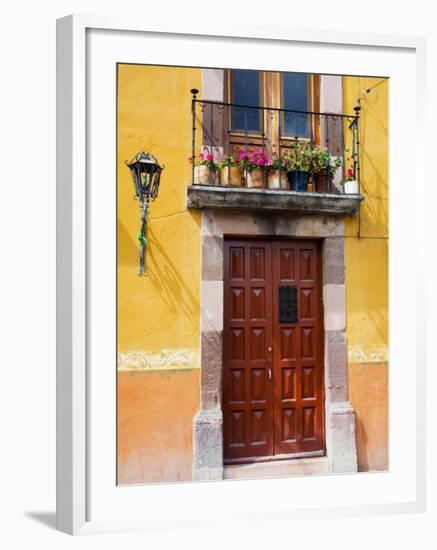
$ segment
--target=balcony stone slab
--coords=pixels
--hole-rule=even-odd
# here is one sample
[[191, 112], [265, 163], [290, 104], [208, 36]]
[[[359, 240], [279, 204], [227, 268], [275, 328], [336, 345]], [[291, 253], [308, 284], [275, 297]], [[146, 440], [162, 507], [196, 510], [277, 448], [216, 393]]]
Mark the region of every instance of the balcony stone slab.
[[337, 216], [350, 216], [358, 213], [360, 203], [364, 200], [364, 196], [357, 194], [324, 193], [306, 192], [297, 192], [285, 190], [223, 187], [206, 185], [190, 185], [187, 189], [187, 208], [192, 209], [209, 209], [239, 211], [252, 211], [268, 213], [319, 214]]

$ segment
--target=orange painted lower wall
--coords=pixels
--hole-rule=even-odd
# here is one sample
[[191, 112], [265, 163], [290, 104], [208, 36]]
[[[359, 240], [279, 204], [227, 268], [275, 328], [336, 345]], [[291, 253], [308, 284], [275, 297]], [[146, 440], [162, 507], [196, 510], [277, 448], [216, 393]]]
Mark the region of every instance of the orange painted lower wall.
[[169, 481], [186, 481], [192, 479], [192, 444], [193, 418], [199, 407], [199, 369], [176, 369], [157, 371], [122, 371], [118, 373], [118, 484], [127, 484]]
[[350, 400], [356, 411], [356, 430], [358, 461], [358, 471], [388, 470], [388, 363], [357, 363], [349, 365], [349, 394]]
[[[199, 369], [176, 369], [159, 371], [122, 371], [118, 373], [118, 484], [149, 483], [167, 481], [190, 481], [192, 477], [192, 450], [193, 419], [199, 408]], [[356, 430], [359, 471], [388, 470], [388, 363], [355, 363], [349, 365], [349, 395], [356, 412]]]

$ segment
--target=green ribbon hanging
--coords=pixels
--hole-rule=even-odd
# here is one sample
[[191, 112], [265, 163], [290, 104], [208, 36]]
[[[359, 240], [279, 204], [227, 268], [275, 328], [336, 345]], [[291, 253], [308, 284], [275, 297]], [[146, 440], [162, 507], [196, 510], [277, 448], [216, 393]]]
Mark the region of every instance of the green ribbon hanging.
[[148, 241], [146, 237], [141, 233], [139, 233], [137, 239], [138, 237], [138, 241], [143, 245], [147, 247], [148, 245]]

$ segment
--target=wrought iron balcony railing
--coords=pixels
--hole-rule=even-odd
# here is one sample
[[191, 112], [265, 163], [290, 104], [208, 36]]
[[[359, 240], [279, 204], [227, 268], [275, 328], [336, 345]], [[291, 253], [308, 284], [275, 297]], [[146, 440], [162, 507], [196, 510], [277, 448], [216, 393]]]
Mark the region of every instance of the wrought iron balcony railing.
[[[261, 167], [262, 182], [255, 187], [288, 189], [292, 190], [289, 173], [296, 170], [300, 161], [299, 154], [305, 154], [305, 170], [309, 175], [308, 192], [344, 193], [341, 183], [346, 177], [347, 171], [357, 183], [358, 194], [360, 191], [360, 105], [355, 106], [353, 115], [325, 112], [303, 111], [274, 107], [257, 106], [198, 99], [198, 90], [193, 88], [191, 105], [192, 113], [192, 159], [199, 159], [198, 150], [213, 158], [214, 169], [210, 170], [207, 180], [196, 181], [195, 161], [192, 167], [192, 184], [231, 186], [230, 165], [218, 169], [217, 164], [224, 158], [231, 157], [235, 160], [241, 157], [242, 151], [248, 151], [249, 158], [255, 149], [259, 151], [258, 156], [265, 160], [260, 163], [276, 161], [277, 170], [274, 179], [268, 175], [274, 174], [274, 168]], [[243, 159], [240, 186], [245, 187], [249, 186], [248, 170]], [[323, 167], [320, 160], [320, 152], [325, 152], [324, 159], [328, 159]]]

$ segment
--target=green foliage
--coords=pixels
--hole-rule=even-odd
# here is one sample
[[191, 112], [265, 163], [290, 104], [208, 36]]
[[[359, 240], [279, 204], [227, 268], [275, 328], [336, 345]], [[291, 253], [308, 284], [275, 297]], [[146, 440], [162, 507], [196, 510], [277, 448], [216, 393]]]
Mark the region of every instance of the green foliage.
[[333, 176], [337, 170], [341, 165], [341, 159], [338, 157], [331, 157], [328, 152], [316, 146], [312, 148], [312, 163], [313, 169], [315, 174], [325, 173], [328, 171], [329, 175]]
[[219, 161], [217, 165], [219, 169], [221, 169], [227, 167], [233, 167], [238, 166], [238, 164], [235, 160], [232, 155], [231, 155], [223, 157], [220, 161]]
[[312, 164], [312, 151], [311, 144], [306, 141], [295, 140], [290, 149], [285, 153], [284, 157], [284, 161], [287, 166], [287, 171], [291, 172], [295, 171], [310, 172]]

